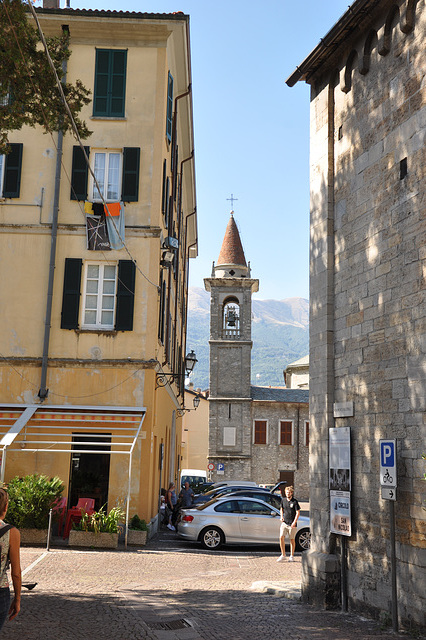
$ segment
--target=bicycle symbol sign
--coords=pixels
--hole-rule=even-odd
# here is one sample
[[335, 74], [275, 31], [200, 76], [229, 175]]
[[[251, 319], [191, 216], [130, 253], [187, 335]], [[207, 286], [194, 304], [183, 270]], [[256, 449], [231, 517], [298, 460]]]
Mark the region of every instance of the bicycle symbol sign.
[[396, 440], [380, 440], [380, 482], [381, 486], [396, 487], [397, 485], [396, 462]]

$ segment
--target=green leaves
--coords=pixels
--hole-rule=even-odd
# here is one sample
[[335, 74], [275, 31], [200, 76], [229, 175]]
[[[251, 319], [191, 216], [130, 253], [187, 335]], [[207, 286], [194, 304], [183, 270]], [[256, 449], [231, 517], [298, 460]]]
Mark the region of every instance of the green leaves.
[[[0, 0], [0, 153], [8, 153], [8, 132], [19, 130], [25, 125], [33, 126], [38, 125], [42, 126], [45, 132], [62, 130], [64, 133], [71, 130], [71, 122], [66, 112], [57, 87], [55, 78], [40, 39], [38, 31], [31, 23], [29, 15], [25, 10], [25, 3], [20, 0]], [[63, 84], [64, 92], [81, 138], [87, 138], [91, 133], [84, 122], [78, 116], [83, 106], [90, 102], [90, 92], [79, 79], [73, 84], [67, 82]], [[63, 32], [61, 36], [46, 38], [49, 52], [59, 77], [63, 76], [62, 64], [71, 56], [68, 33]]]
[[117, 533], [119, 529], [119, 522], [125, 520], [125, 512], [119, 507], [113, 507], [107, 515], [104, 504], [98, 511], [90, 515], [84, 512], [82, 513], [82, 517], [79, 523], [73, 525], [75, 529], [88, 532], [101, 533], [107, 532], [108, 533]]
[[48, 527], [49, 511], [56, 499], [61, 497], [64, 487], [62, 482], [57, 476], [49, 480], [46, 476], [34, 474], [22, 478], [16, 477], [12, 479], [8, 486], [9, 500], [9, 505], [7, 515], [7, 521], [18, 528], [27, 528], [44, 529]]
[[148, 529], [147, 525], [145, 520], [141, 519], [140, 518], [136, 513], [131, 519], [129, 525], [129, 529], [136, 530], [147, 531]]

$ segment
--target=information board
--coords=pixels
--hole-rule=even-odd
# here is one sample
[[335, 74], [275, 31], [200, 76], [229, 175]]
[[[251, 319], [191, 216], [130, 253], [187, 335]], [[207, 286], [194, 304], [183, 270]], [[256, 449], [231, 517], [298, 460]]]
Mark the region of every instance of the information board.
[[347, 536], [351, 536], [351, 461], [350, 434], [350, 427], [329, 428], [329, 478], [330, 500], [330, 532]]

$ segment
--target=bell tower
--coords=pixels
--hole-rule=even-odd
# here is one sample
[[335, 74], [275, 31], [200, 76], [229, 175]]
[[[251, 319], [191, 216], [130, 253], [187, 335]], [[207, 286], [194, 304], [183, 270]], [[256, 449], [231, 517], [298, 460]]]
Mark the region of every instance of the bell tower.
[[251, 451], [252, 431], [251, 408], [251, 305], [252, 293], [258, 291], [259, 283], [258, 279], [251, 279], [250, 268], [246, 261], [238, 229], [232, 210], [216, 266], [213, 262], [212, 276], [204, 280], [205, 287], [211, 294], [210, 319], [210, 385], [209, 408], [209, 462], [215, 463], [215, 469], [212, 475], [214, 481], [238, 479], [243, 480], [251, 480]]

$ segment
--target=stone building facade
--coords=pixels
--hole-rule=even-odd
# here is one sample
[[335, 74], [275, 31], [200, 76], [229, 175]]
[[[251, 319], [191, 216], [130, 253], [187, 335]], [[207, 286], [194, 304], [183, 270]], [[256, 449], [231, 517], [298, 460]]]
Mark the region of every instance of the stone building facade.
[[216, 466], [212, 474], [213, 482], [225, 479], [250, 480], [264, 484], [285, 480], [294, 485], [299, 499], [307, 500], [309, 493], [308, 451], [309, 391], [302, 390], [256, 387], [251, 386], [251, 325], [252, 321], [251, 304], [252, 293], [258, 290], [259, 281], [250, 277], [250, 268], [246, 262], [238, 230], [232, 212], [219, 257], [210, 279], [205, 279], [205, 287], [211, 293], [210, 338], [209, 450], [207, 459]]
[[[310, 461], [312, 549], [303, 559], [303, 598], [332, 607], [340, 605], [340, 586], [346, 587], [349, 607], [375, 615], [388, 614], [392, 595], [390, 527], [391, 507], [381, 496], [379, 469], [379, 439], [397, 439], [396, 561], [398, 622], [402, 624], [424, 626], [426, 549], [424, 500], [425, 386], [425, 311], [424, 286], [425, 230], [425, 189], [426, 71], [425, 47], [426, 13], [424, 0], [357, 0], [287, 80], [289, 87], [302, 79], [311, 85], [311, 244], [310, 285], [310, 414], [311, 424]], [[347, 579], [340, 585], [342, 536], [330, 533], [328, 452], [330, 427], [351, 427], [352, 465], [352, 534], [347, 540]], [[338, 406], [350, 407], [347, 417], [339, 417]]]

